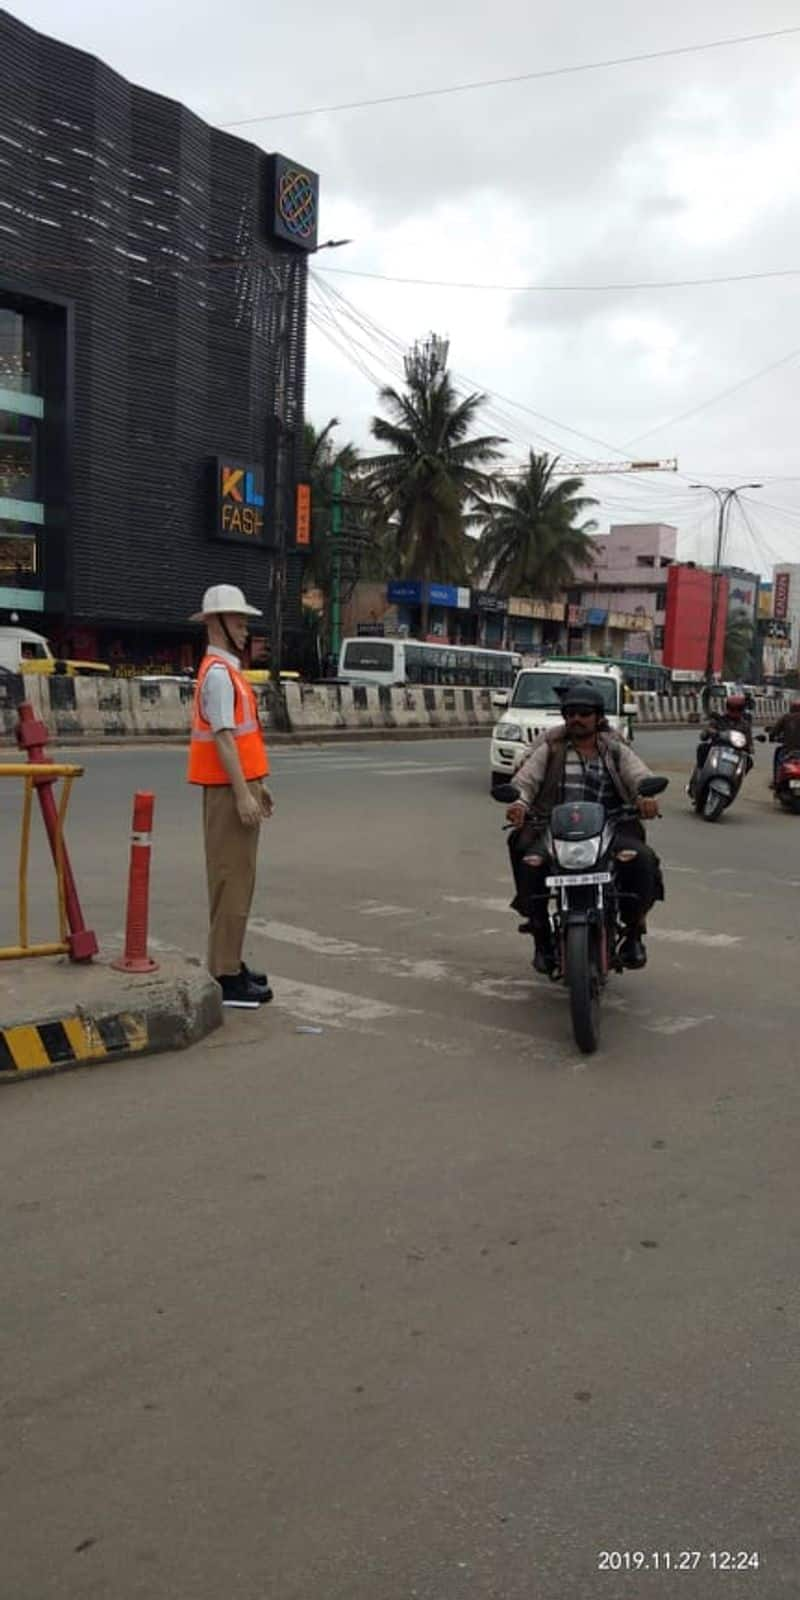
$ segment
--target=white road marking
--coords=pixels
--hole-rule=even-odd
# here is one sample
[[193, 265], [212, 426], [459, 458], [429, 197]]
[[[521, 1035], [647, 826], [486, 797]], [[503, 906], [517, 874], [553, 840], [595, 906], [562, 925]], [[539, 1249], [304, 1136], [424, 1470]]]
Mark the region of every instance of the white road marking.
[[418, 914], [414, 908], [388, 904], [384, 905], [378, 902], [364, 902], [352, 908], [365, 916], [372, 916], [380, 918], [391, 918], [401, 916], [413, 916]]
[[475, 976], [467, 970], [457, 968], [437, 959], [415, 959], [392, 955], [375, 946], [368, 946], [319, 934], [312, 930], [254, 917], [249, 924], [251, 932], [271, 940], [334, 959], [356, 961], [381, 975], [397, 979], [450, 984], [478, 995], [510, 1001], [526, 1002], [531, 992], [530, 980], [504, 976]]
[[400, 774], [418, 777], [425, 775], [468, 772], [474, 769], [465, 766], [452, 764], [436, 766], [427, 766], [422, 770], [405, 763], [401, 765], [373, 767], [369, 769], [371, 774], [382, 777], [393, 776]]
[[465, 905], [492, 912], [509, 911], [509, 900], [488, 897], [470, 896], [447, 896], [443, 897], [444, 903], [455, 905]]
[[393, 1005], [329, 988], [272, 976], [271, 981], [275, 997], [274, 1003], [277, 1007], [302, 1020], [316, 1022], [332, 1028], [342, 1028], [382, 1021], [388, 1018], [412, 1013]]
[[683, 1016], [658, 1018], [641, 1024], [646, 1031], [653, 1032], [668, 1036], [679, 1034], [715, 1020], [715, 1013], [698, 1016]]
[[[699, 930], [675, 930], [652, 926], [649, 929], [649, 937], [667, 942], [698, 945], [708, 948], [726, 948], [742, 942], [742, 936], [735, 936], [723, 933], [715, 934]], [[489, 898], [469, 896], [444, 896], [445, 903], [463, 904], [494, 912], [508, 909], [508, 902]]]

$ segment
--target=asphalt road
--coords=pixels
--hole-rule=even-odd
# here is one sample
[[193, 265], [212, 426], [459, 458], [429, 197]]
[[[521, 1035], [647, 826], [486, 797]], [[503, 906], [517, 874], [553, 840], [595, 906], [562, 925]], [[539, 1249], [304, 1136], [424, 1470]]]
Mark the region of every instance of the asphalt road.
[[[534, 977], [508, 901], [502, 810], [489, 800], [483, 740], [280, 749], [274, 759], [275, 818], [267, 830], [249, 956], [273, 975], [276, 1005], [230, 1019], [221, 1035], [190, 1053], [13, 1086], [1, 1094], [3, 1171], [0, 1534], [1, 1600], [462, 1600], [583, 1600], [654, 1595], [796, 1597], [800, 1588], [797, 1475], [800, 1428], [796, 1060], [800, 821], [772, 810], [763, 751], [739, 805], [714, 828], [689, 815], [682, 790], [693, 740], [689, 731], [643, 734], [637, 748], [672, 781], [652, 837], [666, 865], [667, 901], [652, 917], [648, 969], [612, 980], [597, 1057], [577, 1056], [561, 991]], [[158, 748], [88, 754], [71, 835], [80, 890], [104, 938], [122, 929], [130, 793], [142, 786], [157, 792], [153, 930], [159, 944], [200, 952], [205, 916], [198, 802], [182, 785], [183, 755]], [[11, 801], [0, 794], [0, 850], [8, 863], [14, 834]], [[0, 940], [10, 934], [12, 882], [3, 883]], [[33, 893], [45, 936], [45, 877]]]

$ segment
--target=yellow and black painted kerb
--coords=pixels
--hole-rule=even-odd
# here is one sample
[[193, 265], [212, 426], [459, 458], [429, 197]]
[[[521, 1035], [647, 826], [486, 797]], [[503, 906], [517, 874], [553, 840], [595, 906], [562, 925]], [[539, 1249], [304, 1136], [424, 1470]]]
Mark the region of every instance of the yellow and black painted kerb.
[[75, 1015], [41, 1024], [20, 1025], [0, 1030], [0, 1075], [8, 1073], [22, 1074], [56, 1070], [142, 1052], [147, 1049], [149, 1040], [147, 1018], [129, 1013], [95, 1018]]

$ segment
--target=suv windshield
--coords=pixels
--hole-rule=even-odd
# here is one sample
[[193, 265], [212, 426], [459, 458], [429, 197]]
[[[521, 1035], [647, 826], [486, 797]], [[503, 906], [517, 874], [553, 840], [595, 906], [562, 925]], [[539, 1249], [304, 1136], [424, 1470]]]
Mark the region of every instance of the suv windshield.
[[610, 676], [595, 677], [589, 674], [579, 680], [555, 670], [551, 672], [536, 671], [522, 674], [515, 688], [511, 704], [520, 709], [559, 709], [560, 703], [556, 688], [567, 680], [571, 683], [589, 683], [602, 694], [606, 713], [610, 715], [617, 715], [617, 680]]

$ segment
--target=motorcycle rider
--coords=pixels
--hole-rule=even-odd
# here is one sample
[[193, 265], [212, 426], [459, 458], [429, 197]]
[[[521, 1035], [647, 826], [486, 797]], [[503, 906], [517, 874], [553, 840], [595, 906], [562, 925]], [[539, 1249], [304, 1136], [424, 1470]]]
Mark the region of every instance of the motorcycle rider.
[[[514, 775], [513, 782], [521, 798], [508, 807], [506, 815], [514, 830], [509, 837], [509, 848], [516, 889], [512, 907], [528, 917], [519, 930], [532, 933], [535, 941], [534, 969], [545, 975], [554, 971], [556, 960], [548, 912], [548, 893], [545, 880], [551, 867], [546, 858], [534, 866], [525, 858], [539, 853], [542, 833], [555, 804], [572, 801], [600, 801], [610, 815], [634, 804], [641, 817], [650, 819], [658, 815], [657, 800], [638, 797], [639, 782], [652, 774], [628, 744], [611, 734], [605, 719], [602, 693], [590, 686], [578, 684], [563, 695], [561, 707], [565, 725], [540, 740]], [[621, 823], [615, 839], [616, 850], [632, 851], [631, 860], [618, 863], [622, 920], [627, 931], [620, 952], [626, 967], [643, 968], [647, 958], [643, 939], [646, 915], [655, 900], [665, 898], [659, 859], [646, 842], [641, 822], [625, 820]]]
[[751, 715], [748, 709], [746, 695], [741, 693], [727, 695], [723, 712], [706, 709], [706, 722], [701, 730], [696, 752], [695, 767], [686, 790], [690, 798], [694, 798], [697, 780], [704, 766], [710, 749], [718, 733], [724, 730], [735, 731], [744, 735], [747, 742], [748, 770], [753, 764], [753, 740]]
[[785, 751], [793, 751], [800, 750], [800, 698], [795, 698], [790, 703], [789, 708], [768, 731], [769, 741], [776, 744], [773, 767], [773, 777], [770, 787], [774, 789], [777, 779], [778, 770]]

